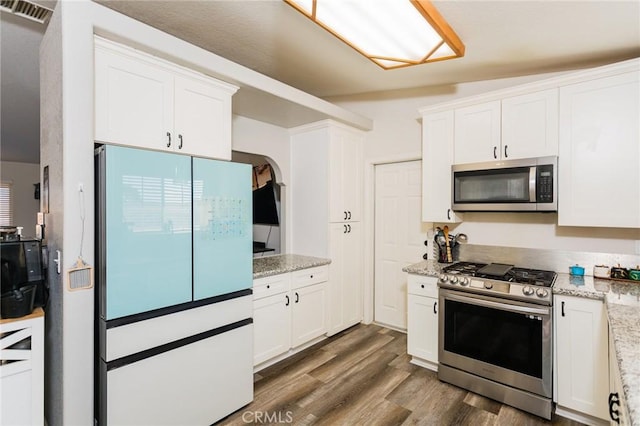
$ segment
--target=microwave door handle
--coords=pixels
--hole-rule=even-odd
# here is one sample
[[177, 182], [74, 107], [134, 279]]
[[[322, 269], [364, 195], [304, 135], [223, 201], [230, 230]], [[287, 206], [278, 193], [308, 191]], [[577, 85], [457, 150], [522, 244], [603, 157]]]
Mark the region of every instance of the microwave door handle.
[[537, 201], [536, 194], [536, 172], [537, 168], [534, 166], [535, 167], [530, 167], [529, 172], [529, 201], [534, 203]]

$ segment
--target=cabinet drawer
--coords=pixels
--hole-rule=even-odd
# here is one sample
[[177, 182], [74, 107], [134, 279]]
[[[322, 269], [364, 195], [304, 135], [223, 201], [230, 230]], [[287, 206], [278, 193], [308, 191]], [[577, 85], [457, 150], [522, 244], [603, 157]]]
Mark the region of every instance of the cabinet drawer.
[[438, 297], [438, 293], [437, 278], [424, 276], [408, 275], [408, 285], [407, 290], [408, 294], [424, 296], [436, 298]]
[[288, 291], [290, 286], [291, 278], [290, 274], [281, 274], [272, 276], [260, 278], [253, 281], [253, 288], [254, 300], [259, 299], [277, 294]]
[[321, 266], [319, 267], [310, 268], [298, 271], [292, 273], [292, 288], [299, 288], [318, 283], [328, 281], [328, 266]]

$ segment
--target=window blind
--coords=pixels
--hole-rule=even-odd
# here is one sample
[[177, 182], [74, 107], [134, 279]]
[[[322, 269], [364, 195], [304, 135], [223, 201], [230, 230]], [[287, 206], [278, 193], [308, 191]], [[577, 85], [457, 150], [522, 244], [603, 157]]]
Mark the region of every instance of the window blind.
[[13, 226], [13, 193], [12, 182], [6, 181], [0, 181], [0, 226]]

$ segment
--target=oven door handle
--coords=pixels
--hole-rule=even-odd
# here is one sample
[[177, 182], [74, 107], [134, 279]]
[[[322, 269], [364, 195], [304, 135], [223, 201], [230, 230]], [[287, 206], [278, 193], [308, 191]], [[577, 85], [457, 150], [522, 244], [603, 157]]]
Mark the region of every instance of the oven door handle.
[[500, 310], [533, 315], [550, 315], [549, 308], [542, 308], [528, 307], [516, 305], [512, 305], [499, 302], [495, 302], [486, 300], [456, 295], [448, 294], [443, 298], [451, 300], [457, 301], [484, 307], [495, 308]]

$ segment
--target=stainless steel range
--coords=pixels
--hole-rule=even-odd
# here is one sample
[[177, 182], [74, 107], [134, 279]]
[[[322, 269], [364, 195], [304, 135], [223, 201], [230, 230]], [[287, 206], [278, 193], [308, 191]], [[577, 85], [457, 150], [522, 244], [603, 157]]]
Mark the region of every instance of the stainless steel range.
[[552, 412], [552, 286], [557, 276], [556, 272], [529, 269], [496, 263], [487, 264], [468, 262], [459, 262], [445, 268], [439, 278], [439, 366], [438, 375], [439, 379], [548, 419]]

